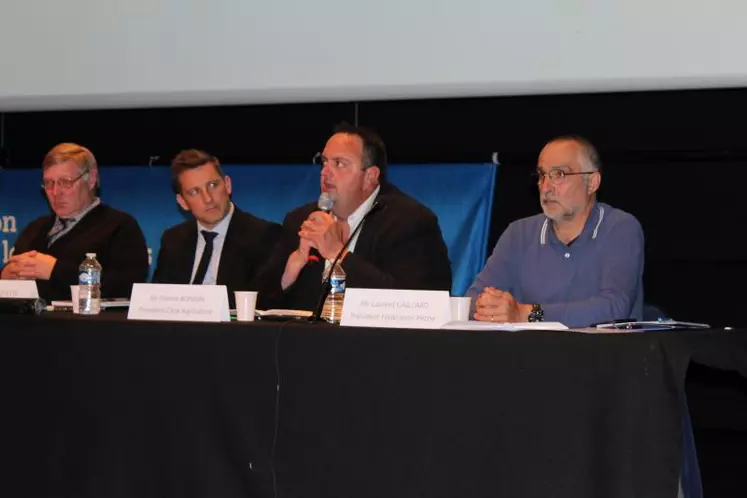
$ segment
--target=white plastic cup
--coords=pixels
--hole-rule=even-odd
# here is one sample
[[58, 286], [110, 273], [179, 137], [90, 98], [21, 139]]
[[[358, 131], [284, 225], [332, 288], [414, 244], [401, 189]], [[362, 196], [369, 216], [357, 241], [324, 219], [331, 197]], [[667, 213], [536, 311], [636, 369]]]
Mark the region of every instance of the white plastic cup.
[[470, 313], [471, 297], [450, 297], [451, 317], [451, 321], [468, 321], [470, 318]]
[[237, 321], [254, 321], [257, 296], [257, 291], [235, 291], [235, 300], [237, 312]]
[[79, 314], [79, 285], [71, 285], [71, 296], [73, 311], [74, 314]]

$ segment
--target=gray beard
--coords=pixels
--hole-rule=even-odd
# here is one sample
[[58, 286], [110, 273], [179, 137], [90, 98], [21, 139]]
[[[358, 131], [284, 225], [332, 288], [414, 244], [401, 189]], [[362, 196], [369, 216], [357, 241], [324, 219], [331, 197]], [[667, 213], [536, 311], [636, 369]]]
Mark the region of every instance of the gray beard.
[[557, 211], [551, 214], [544, 204], [541, 204], [542, 210], [546, 217], [553, 221], [562, 221], [566, 219], [572, 218], [574, 213], [570, 210], [565, 209], [562, 205], [556, 204], [560, 209], [560, 211]]

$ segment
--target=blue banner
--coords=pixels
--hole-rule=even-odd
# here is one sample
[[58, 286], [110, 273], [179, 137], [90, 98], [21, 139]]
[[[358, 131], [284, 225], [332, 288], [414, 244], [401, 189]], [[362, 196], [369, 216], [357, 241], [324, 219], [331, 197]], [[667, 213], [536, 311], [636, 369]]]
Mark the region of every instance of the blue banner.
[[[497, 166], [490, 164], [428, 164], [424, 165], [390, 165], [388, 172], [391, 182], [433, 210], [438, 217], [449, 252], [453, 274], [452, 294], [463, 295], [487, 257], [487, 243]], [[171, 189], [169, 167], [105, 166], [100, 168], [102, 202], [135, 216], [143, 230], [151, 253], [151, 260], [155, 261], [163, 230], [183, 221], [187, 215], [180, 210]], [[224, 165], [224, 171], [232, 178], [233, 188], [232, 198], [237, 206], [260, 217], [280, 223], [287, 212], [300, 205], [316, 200], [319, 193], [319, 167], [314, 165]], [[17, 236], [30, 221], [50, 212], [40, 185], [41, 170], [5, 170], [0, 172], [0, 251], [3, 264], [8, 260]]]

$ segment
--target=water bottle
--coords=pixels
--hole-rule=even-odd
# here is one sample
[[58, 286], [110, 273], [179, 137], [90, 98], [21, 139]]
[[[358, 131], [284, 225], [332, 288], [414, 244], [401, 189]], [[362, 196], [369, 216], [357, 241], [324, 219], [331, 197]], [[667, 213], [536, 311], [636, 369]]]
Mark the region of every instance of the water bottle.
[[327, 322], [339, 324], [341, 320], [342, 311], [345, 293], [346, 279], [346, 275], [340, 263], [341, 262], [337, 262], [331, 272], [329, 279], [329, 284], [330, 288], [324, 303], [321, 315], [321, 318]]
[[100, 310], [101, 288], [101, 279], [102, 267], [96, 259], [96, 253], [87, 253], [86, 258], [79, 267], [79, 313], [85, 315], [94, 315], [99, 314]]

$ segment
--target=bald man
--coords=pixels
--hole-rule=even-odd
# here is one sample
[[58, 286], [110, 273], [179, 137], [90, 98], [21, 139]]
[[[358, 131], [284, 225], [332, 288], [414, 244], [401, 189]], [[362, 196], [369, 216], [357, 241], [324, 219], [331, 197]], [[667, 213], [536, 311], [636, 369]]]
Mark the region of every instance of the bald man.
[[543, 213], [513, 222], [503, 233], [484, 267], [466, 294], [473, 298], [473, 318], [480, 321], [511, 322], [558, 321], [573, 328], [618, 319], [642, 319], [643, 298], [644, 236], [640, 223], [632, 215], [596, 200], [596, 195], [601, 183], [601, 166], [598, 153], [590, 142], [579, 136], [562, 136], [549, 141], [540, 153], [537, 168], [537, 180]]

